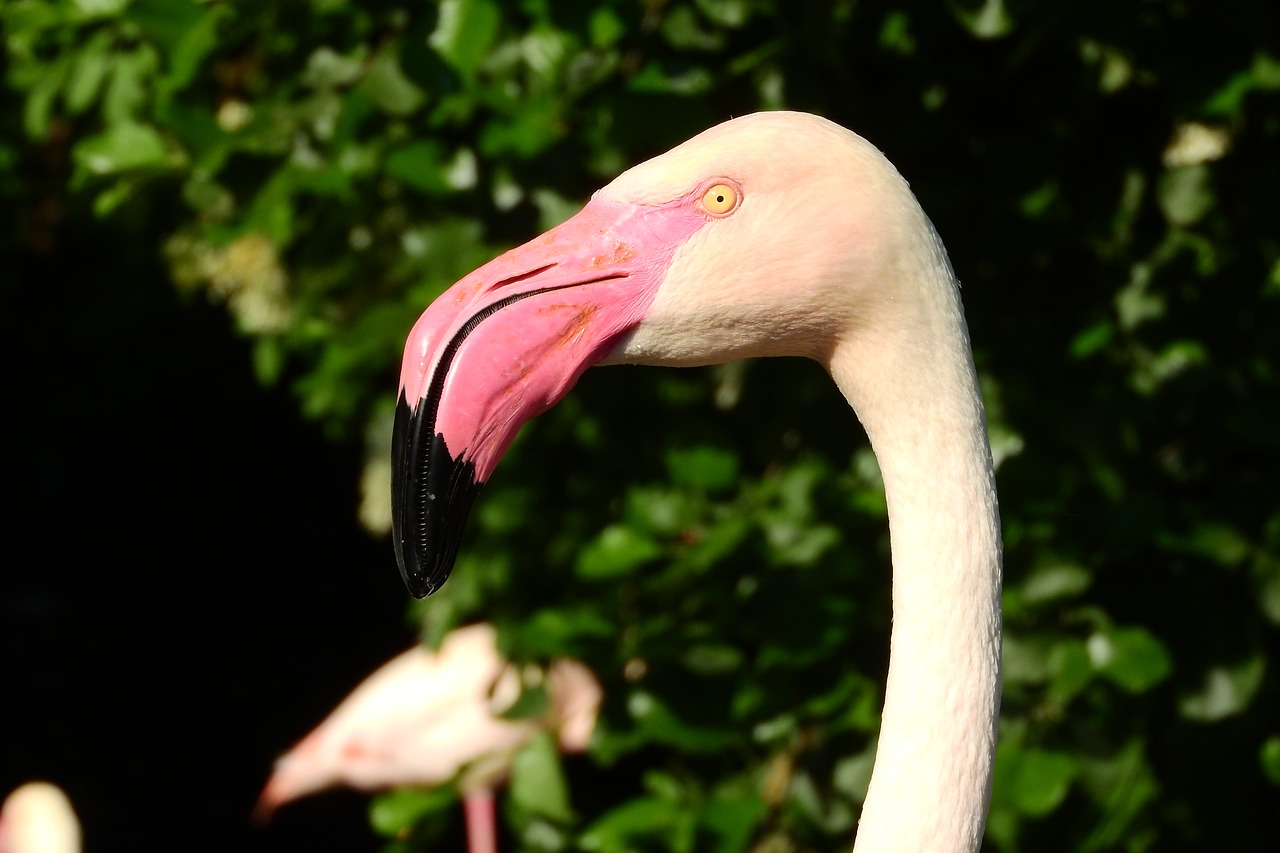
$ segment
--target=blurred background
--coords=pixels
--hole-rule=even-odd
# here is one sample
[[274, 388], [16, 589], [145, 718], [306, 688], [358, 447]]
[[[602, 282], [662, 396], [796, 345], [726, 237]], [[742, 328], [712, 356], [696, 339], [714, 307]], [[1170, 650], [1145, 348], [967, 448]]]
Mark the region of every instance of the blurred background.
[[866, 135], [903, 171], [946, 242], [963, 291], [991, 423], [1005, 530], [1005, 691], [987, 848], [994, 851], [1271, 850], [1280, 784], [1280, 376], [1280, 6], [1266, 2], [784, 2], [776, 0], [442, 0], [435, 2], [102, 0], [0, 0], [5, 85], [0, 92], [0, 336], [8, 393], [3, 461], [9, 553], [0, 584], [0, 789], [41, 777], [65, 787], [85, 826], [86, 850], [456, 850], [460, 820], [451, 795], [326, 793], [287, 807], [261, 828], [248, 815], [273, 762], [366, 674], [400, 650], [480, 618], [497, 624], [504, 650], [519, 661], [573, 654], [598, 673], [607, 698], [587, 755], [525, 762], [500, 806], [506, 850], [786, 852], [847, 850], [870, 769], [888, 649], [888, 542], [876, 464], [845, 403], [816, 365], [787, 359], [685, 371], [613, 367], [589, 372], [563, 405], [530, 424], [479, 499], [454, 577], [438, 596], [410, 604], [389, 545], [389, 421], [404, 336], [431, 298], [473, 267], [565, 218], [617, 172], [731, 116], [775, 107], [815, 111]]

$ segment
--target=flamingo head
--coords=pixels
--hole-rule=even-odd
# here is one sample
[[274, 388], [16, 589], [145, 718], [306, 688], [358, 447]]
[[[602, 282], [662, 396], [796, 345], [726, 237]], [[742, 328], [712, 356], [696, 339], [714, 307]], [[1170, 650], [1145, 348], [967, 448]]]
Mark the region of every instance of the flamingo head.
[[903, 217], [923, 217], [905, 183], [880, 152], [860, 137], [824, 119], [801, 113], [767, 112], [730, 120], [618, 176], [571, 219], [468, 274], [432, 303], [414, 326], [404, 352], [393, 442], [393, 538], [400, 570], [409, 590], [419, 598], [434, 592], [449, 576], [470, 504], [523, 423], [560, 401], [589, 365], [612, 362], [700, 365], [759, 355], [799, 355], [824, 360], [839, 336], [896, 300], [879, 282], [901, 279], [891, 267], [909, 253], [895, 252], [895, 244], [920, 230], [902, 226]]

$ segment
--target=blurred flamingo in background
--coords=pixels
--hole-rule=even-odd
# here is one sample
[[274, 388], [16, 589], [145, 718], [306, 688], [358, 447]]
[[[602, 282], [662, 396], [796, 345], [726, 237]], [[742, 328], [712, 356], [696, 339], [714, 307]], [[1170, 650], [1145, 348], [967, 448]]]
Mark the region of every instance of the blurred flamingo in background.
[[344, 786], [364, 791], [376, 791], [394, 787], [456, 785], [463, 796], [470, 853], [493, 853], [497, 850], [493, 789], [505, 778], [515, 753], [540, 731], [554, 732], [564, 753], [585, 751], [593, 732], [602, 691], [593, 674], [582, 663], [562, 659], [550, 663], [543, 682], [549, 698], [548, 712], [539, 719], [503, 719], [499, 717], [521, 693], [521, 674], [498, 653], [495, 628], [478, 623], [448, 633], [437, 653], [417, 646], [390, 660], [361, 683], [321, 724], [278, 760], [253, 812], [258, 821], [266, 820], [285, 803], [326, 789]]
[[68, 797], [60, 788], [48, 782], [30, 782], [19, 787], [9, 794], [0, 810], [0, 853], [81, 853], [81, 827]]

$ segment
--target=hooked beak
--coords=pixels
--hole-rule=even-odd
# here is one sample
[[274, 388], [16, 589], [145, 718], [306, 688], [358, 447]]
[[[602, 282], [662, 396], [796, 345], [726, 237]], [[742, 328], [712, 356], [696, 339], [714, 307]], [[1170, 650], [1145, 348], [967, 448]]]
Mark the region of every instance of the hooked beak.
[[420, 599], [440, 588], [451, 572], [470, 506], [523, 423], [559, 402], [588, 367], [607, 357], [642, 319], [663, 280], [675, 250], [706, 221], [681, 199], [662, 205], [629, 204], [596, 197], [570, 220], [470, 273], [434, 301], [416, 323], [406, 344], [394, 424], [392, 459], [393, 540], [400, 571], [410, 592]]

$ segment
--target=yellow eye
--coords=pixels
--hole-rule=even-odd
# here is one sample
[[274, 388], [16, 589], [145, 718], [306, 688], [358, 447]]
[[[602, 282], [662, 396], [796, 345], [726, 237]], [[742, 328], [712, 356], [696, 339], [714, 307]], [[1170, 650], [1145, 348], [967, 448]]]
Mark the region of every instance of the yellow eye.
[[716, 183], [707, 189], [702, 197], [702, 204], [705, 210], [713, 215], [720, 216], [728, 214], [734, 211], [738, 205], [740, 197], [737, 188], [727, 183]]

